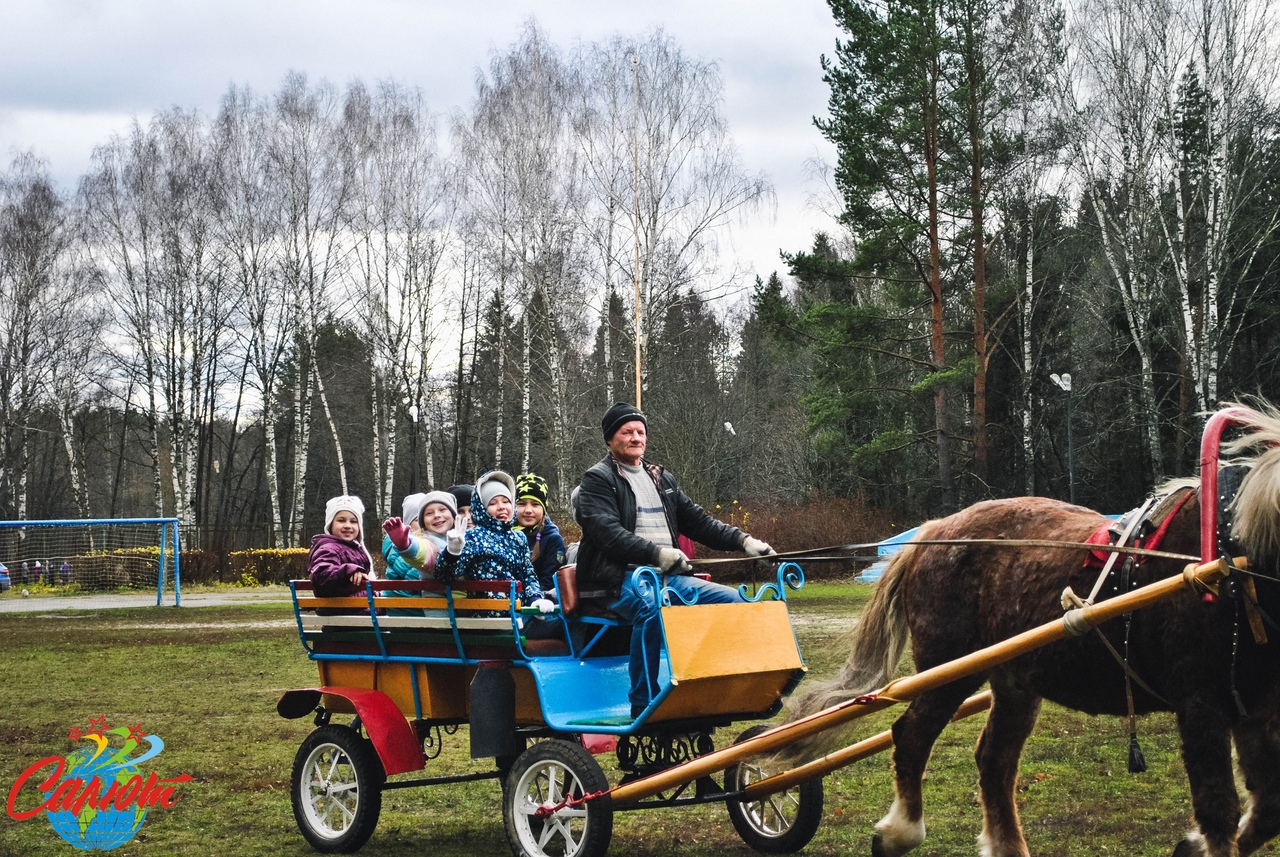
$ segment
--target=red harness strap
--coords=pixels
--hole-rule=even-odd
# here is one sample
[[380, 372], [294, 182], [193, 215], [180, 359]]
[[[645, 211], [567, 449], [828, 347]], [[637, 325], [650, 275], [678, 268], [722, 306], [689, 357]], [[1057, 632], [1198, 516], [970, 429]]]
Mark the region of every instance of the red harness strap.
[[[1132, 546], [1150, 549], [1158, 549], [1167, 533], [1173, 519], [1195, 492], [1188, 490], [1165, 517], [1155, 531], [1148, 536], [1135, 538]], [[1105, 545], [1112, 545], [1111, 530], [1113, 523], [1109, 522], [1100, 526], [1084, 541], [1088, 544]], [[1085, 561], [1085, 567], [1101, 568], [1112, 552], [1106, 551], [1091, 551]], [[1141, 564], [1143, 557], [1135, 557], [1135, 564]]]

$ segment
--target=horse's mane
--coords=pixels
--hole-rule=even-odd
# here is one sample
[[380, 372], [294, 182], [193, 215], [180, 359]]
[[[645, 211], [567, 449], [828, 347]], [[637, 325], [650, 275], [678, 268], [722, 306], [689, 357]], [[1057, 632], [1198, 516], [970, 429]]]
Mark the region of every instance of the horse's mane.
[[1172, 477], [1166, 479], [1155, 486], [1151, 493], [1152, 497], [1160, 497], [1168, 495], [1182, 488], [1189, 488], [1198, 489], [1200, 485], [1200, 479], [1197, 477]]
[[1241, 435], [1223, 444], [1222, 450], [1232, 464], [1242, 464], [1250, 468], [1233, 503], [1234, 514], [1233, 537], [1245, 550], [1254, 568], [1275, 569], [1280, 552], [1280, 409], [1258, 399], [1248, 405], [1229, 404], [1242, 410], [1236, 421], [1245, 430]]

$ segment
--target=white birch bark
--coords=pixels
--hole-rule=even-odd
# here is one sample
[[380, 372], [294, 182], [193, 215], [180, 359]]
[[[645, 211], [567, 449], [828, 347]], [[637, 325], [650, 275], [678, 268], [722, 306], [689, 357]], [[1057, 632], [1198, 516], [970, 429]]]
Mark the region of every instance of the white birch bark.
[[342, 218], [348, 187], [342, 176], [342, 151], [335, 138], [342, 106], [333, 87], [323, 83], [311, 87], [304, 75], [290, 73], [276, 98], [269, 152], [270, 173], [281, 186], [279, 245], [280, 279], [292, 302], [298, 331], [291, 342], [294, 360], [293, 406], [295, 422], [288, 522], [290, 544], [302, 544], [306, 501], [305, 492], [314, 388], [318, 381], [315, 347], [317, 330], [334, 297], [332, 290], [343, 263]]
[[317, 370], [315, 374], [316, 389], [335, 449], [339, 479], [342, 493], [349, 494], [349, 488], [344, 454], [340, 434], [325, 391], [322, 374]]
[[531, 334], [529, 322], [529, 312], [527, 306], [522, 318], [522, 373], [521, 412], [521, 434], [522, 440], [520, 472], [529, 472], [530, 443], [532, 427], [531, 418], [531, 401], [532, 371], [530, 350], [531, 346]]

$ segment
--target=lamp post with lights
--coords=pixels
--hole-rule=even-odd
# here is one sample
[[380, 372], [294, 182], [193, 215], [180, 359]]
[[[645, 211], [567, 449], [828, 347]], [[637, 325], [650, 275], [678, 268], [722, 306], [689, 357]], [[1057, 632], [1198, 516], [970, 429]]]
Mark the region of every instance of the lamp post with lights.
[[1064, 391], [1067, 397], [1068, 460], [1069, 490], [1069, 500], [1073, 505], [1076, 501], [1074, 472], [1073, 410], [1072, 391], [1072, 377], [1070, 373], [1053, 373], [1050, 377], [1054, 384]]

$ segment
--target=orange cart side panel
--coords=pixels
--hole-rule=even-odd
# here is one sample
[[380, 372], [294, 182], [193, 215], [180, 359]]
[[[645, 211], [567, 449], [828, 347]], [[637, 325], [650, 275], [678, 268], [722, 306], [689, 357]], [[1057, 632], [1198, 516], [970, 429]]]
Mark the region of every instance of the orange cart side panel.
[[680, 606], [662, 609], [662, 617], [666, 633], [673, 689], [654, 716], [664, 719], [686, 716], [759, 712], [769, 709], [804, 669], [784, 601], [753, 603]]
[[[464, 718], [467, 713], [467, 686], [473, 671], [461, 665], [439, 664], [380, 663], [369, 661], [323, 661], [317, 661], [322, 685], [376, 689], [388, 695], [406, 717], [415, 717], [411, 669], [417, 673], [423, 718]], [[348, 700], [325, 694], [322, 704], [334, 713], [356, 713]]]
[[[323, 661], [317, 661], [322, 685], [376, 689], [390, 697], [405, 716], [411, 718], [415, 716], [411, 670], [416, 670], [423, 717], [427, 719], [463, 719], [469, 716], [469, 687], [476, 667], [443, 663], [378, 663], [370, 661]], [[511, 671], [516, 687], [516, 720], [523, 724], [541, 724], [543, 720], [539, 698], [533, 676], [527, 669], [512, 666]], [[335, 713], [355, 714], [355, 709], [346, 698], [325, 694], [322, 701], [325, 708]]]

